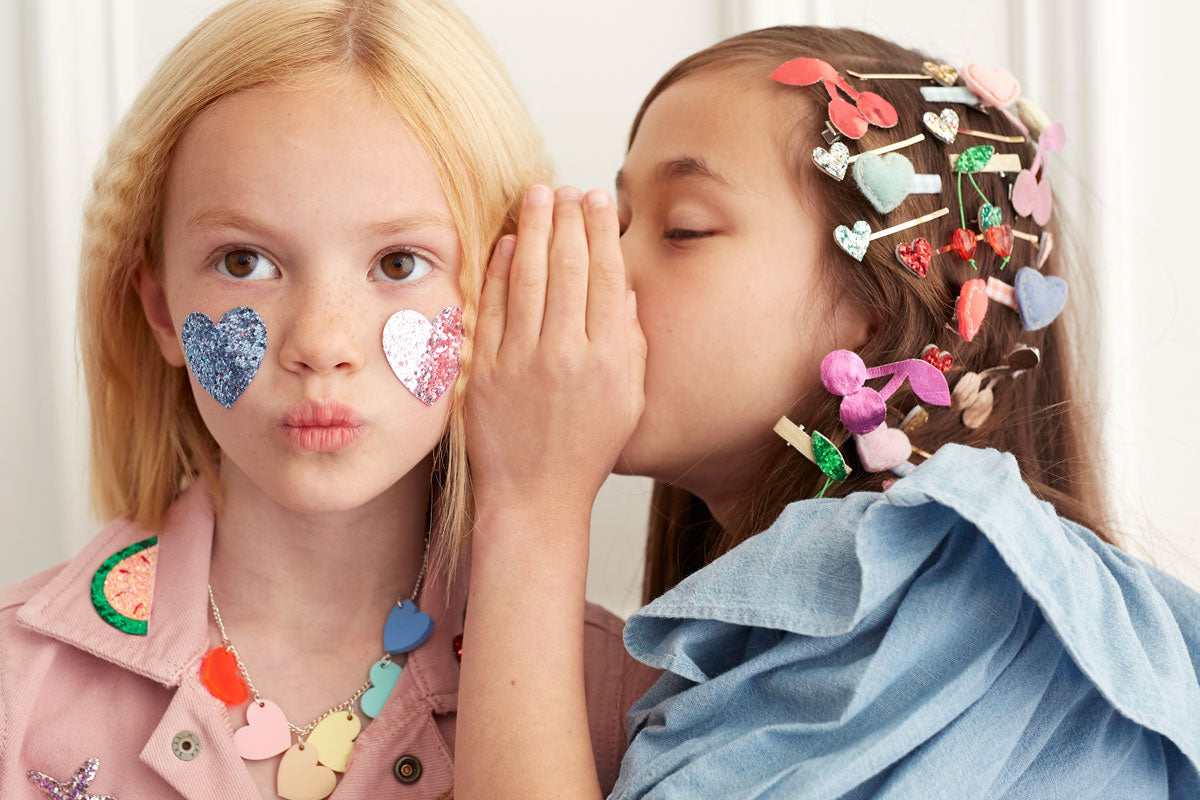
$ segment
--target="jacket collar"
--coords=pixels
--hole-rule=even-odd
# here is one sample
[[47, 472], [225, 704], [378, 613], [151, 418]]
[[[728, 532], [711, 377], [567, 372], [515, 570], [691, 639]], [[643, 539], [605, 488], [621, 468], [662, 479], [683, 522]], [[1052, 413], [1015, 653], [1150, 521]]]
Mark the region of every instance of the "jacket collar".
[[[23, 626], [170, 687], [179, 686], [185, 675], [196, 667], [209, 648], [209, 616], [207, 588], [214, 530], [214, 510], [208, 486], [201, 479], [186, 490], [170, 508], [157, 541], [158, 550], [151, 610], [146, 635], [127, 634], [104, 621], [93, 606], [90, 593], [93, 576], [107, 558], [128, 546], [154, 536], [155, 532], [121, 518], [108, 524], [18, 611], [17, 620]], [[459, 668], [454, 649], [454, 638], [461, 633], [467, 591], [469, 563], [462, 562], [446, 603], [442, 603], [446, 585], [443, 576], [431, 574], [418, 598], [420, 609], [432, 617], [435, 629], [425, 643], [409, 653], [405, 672], [410, 672], [418, 691], [438, 714], [456, 711]]]

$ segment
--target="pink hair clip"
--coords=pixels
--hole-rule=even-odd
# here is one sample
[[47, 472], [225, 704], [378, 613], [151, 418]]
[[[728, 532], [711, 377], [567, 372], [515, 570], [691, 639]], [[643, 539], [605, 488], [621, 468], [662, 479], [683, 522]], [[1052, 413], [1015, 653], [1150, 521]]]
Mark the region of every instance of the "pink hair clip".
[[[886, 400], [908, 379], [917, 397], [934, 405], [949, 406], [950, 392], [944, 375], [935, 366], [921, 359], [909, 359], [869, 368], [856, 353], [844, 349], [830, 352], [823, 360], [821, 366], [822, 382], [828, 391], [843, 398], [839, 412], [841, 420], [853, 434], [862, 435], [876, 429], [886, 418]], [[889, 375], [891, 380], [879, 391], [865, 385], [866, 380]]]

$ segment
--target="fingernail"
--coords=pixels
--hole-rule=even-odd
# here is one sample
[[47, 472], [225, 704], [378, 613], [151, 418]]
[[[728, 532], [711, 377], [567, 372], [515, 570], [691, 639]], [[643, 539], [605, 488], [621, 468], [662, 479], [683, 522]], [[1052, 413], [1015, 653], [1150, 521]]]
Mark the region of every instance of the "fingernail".
[[551, 193], [548, 187], [541, 185], [534, 185], [528, 190], [527, 197], [528, 202], [533, 205], [545, 205], [549, 203], [551, 199]]
[[556, 193], [557, 198], [563, 200], [577, 200], [581, 198], [582, 194], [578, 188], [570, 185], [564, 185], [557, 190]]
[[637, 318], [637, 308], [636, 293], [632, 290], [628, 292], [627, 305], [629, 316], [632, 320]]
[[515, 250], [515, 238], [510, 236], [504, 236], [499, 242], [499, 250], [501, 254], [506, 257], [512, 255]]
[[597, 189], [593, 189], [586, 196], [587, 202], [590, 207], [597, 208], [606, 207], [609, 203], [609, 194], [603, 190]]

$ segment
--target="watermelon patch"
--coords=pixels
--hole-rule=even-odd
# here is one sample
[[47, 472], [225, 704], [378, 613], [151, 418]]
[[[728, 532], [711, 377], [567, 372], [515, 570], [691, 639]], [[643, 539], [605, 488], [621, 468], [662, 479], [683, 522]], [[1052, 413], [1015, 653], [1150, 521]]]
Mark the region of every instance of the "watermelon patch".
[[130, 545], [107, 558], [93, 576], [91, 587], [91, 599], [100, 617], [111, 626], [131, 635], [146, 635], [152, 605], [155, 571], [157, 559], [157, 536]]

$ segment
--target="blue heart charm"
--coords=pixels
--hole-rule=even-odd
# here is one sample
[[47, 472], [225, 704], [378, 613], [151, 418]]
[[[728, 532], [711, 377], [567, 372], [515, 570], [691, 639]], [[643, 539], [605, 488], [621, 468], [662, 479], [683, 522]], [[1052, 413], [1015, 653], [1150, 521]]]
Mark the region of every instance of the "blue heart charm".
[[910, 160], [898, 153], [889, 153], [882, 156], [868, 152], [860, 155], [854, 164], [853, 175], [860, 189], [878, 212], [886, 214], [900, 205], [908, 195], [914, 178], [914, 168]]
[[1026, 330], [1037, 330], [1046, 326], [1053, 322], [1065, 307], [1068, 290], [1067, 282], [1061, 278], [1053, 276], [1044, 276], [1034, 268], [1024, 267], [1017, 273], [1014, 283], [1014, 289], [1023, 326]]
[[380, 661], [373, 664], [369, 672], [369, 679], [373, 686], [362, 695], [359, 702], [362, 713], [367, 716], [374, 718], [378, 716], [400, 676], [403, 670], [401, 666], [391, 661]]
[[432, 633], [433, 623], [429, 615], [419, 611], [416, 605], [411, 600], [405, 600], [391, 610], [385, 624], [383, 638], [384, 650], [391, 654], [403, 653], [414, 649], [423, 643]]
[[259, 314], [250, 307], [240, 306], [227, 311], [216, 325], [205, 313], [193, 312], [187, 316], [181, 329], [181, 339], [187, 361], [198, 383], [219, 403], [227, 409], [241, 396], [258, 370], [264, 357], [267, 343], [266, 326]]

